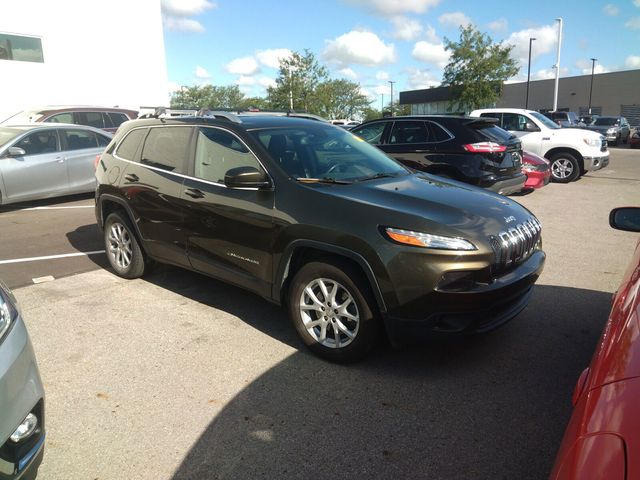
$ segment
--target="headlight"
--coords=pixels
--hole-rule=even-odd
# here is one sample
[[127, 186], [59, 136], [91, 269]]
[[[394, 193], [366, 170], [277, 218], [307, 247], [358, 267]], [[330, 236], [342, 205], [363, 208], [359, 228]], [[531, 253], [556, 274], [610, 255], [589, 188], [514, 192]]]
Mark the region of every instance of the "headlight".
[[0, 286], [0, 342], [1, 342], [5, 334], [9, 329], [13, 321], [14, 321], [18, 314], [17, 310], [12, 301], [8, 293]]
[[397, 242], [402, 244], [436, 249], [453, 250], [462, 250], [466, 251], [473, 250], [477, 250], [476, 246], [472, 243], [462, 238], [450, 237], [429, 234], [425, 233], [387, 227], [385, 231], [388, 237]]
[[601, 140], [597, 138], [593, 138], [587, 137], [585, 138], [583, 138], [584, 143], [588, 144], [587, 145], [595, 147], [600, 146], [601, 142]]
[[609, 134], [617, 132], [616, 131], [616, 129], [614, 128], [609, 128], [608, 130], [607, 128], [607, 133]]

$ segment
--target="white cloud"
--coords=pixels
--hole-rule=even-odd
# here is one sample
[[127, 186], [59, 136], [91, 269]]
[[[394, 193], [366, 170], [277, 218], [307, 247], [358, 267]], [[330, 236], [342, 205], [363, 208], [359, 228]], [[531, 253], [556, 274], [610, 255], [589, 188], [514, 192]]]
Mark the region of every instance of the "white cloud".
[[380, 71], [376, 73], [376, 79], [382, 81], [388, 81], [390, 78], [389, 73], [385, 71]]
[[181, 89], [181, 86], [176, 82], [172, 81], [168, 81], [167, 84], [167, 91], [170, 93], [172, 93], [177, 91]]
[[391, 35], [395, 38], [401, 40], [409, 41], [417, 39], [422, 32], [423, 28], [419, 21], [410, 19], [404, 16], [395, 16], [390, 19], [394, 27], [394, 31]]
[[440, 39], [436, 33], [436, 32], [435, 28], [430, 25], [428, 25], [426, 31], [426, 36], [427, 40], [431, 43], [440, 43]]
[[384, 64], [394, 62], [396, 58], [395, 48], [393, 44], [386, 45], [376, 34], [366, 31], [352, 31], [338, 37], [334, 40], [326, 41], [327, 45], [323, 52], [323, 56], [326, 61], [335, 63], [339, 65], [344, 66], [351, 64], [359, 64], [369, 66], [375, 66]]
[[186, 17], [189, 17], [201, 14], [208, 10], [217, 8], [216, 4], [208, 0], [161, 0], [161, 6], [163, 17], [163, 24], [167, 30], [179, 31], [197, 33], [201, 33], [205, 31], [204, 26], [196, 20]]
[[413, 58], [436, 66], [441, 69], [445, 67], [449, 61], [450, 53], [445, 48], [444, 44], [440, 43], [433, 43], [426, 41], [420, 41], [415, 44], [412, 53]]
[[169, 16], [163, 16], [163, 22], [164, 26], [167, 30], [174, 31], [178, 31], [196, 33], [201, 33], [205, 31], [204, 26], [199, 22], [195, 20], [191, 19]]
[[[592, 68], [592, 61], [588, 60], [580, 59], [575, 62], [576, 69], [577, 67], [583, 75], [590, 75]], [[594, 73], [596, 74], [609, 72], [610, 70], [602, 65], [603, 64], [595, 63]]]
[[197, 66], [195, 72], [195, 76], [199, 79], [209, 79], [211, 78], [211, 74], [204, 68], [200, 66]]
[[607, 4], [603, 7], [603, 11], [606, 15], [611, 16], [617, 16], [619, 13], [619, 8], [615, 5], [611, 4]]
[[163, 13], [174, 16], [185, 17], [198, 15], [208, 10], [218, 8], [215, 3], [208, 0], [161, 0], [161, 5]]
[[493, 31], [496, 32], [503, 32], [507, 31], [508, 27], [508, 23], [506, 19], [504, 18], [500, 18], [488, 24], [488, 28]]
[[269, 50], [258, 51], [256, 54], [258, 61], [263, 65], [269, 68], [278, 69], [280, 66], [280, 61], [288, 58], [292, 55], [292, 51], [288, 49], [267, 49]]
[[232, 74], [240, 75], [244, 75], [248, 76], [253, 75], [258, 72], [260, 68], [257, 61], [251, 56], [247, 56], [249, 57], [244, 57], [235, 59], [226, 65], [225, 68], [226, 71]]
[[[550, 68], [548, 69], [542, 69], [535, 72], [530, 75], [533, 80], [554, 79], [555, 77], [555, 68]], [[569, 73], [569, 69], [566, 67], [560, 67], [560, 76], [567, 76]]]
[[275, 79], [268, 77], [262, 77], [258, 79], [258, 83], [263, 87], [265, 88], [270, 87], [275, 87], [276, 83]]
[[339, 73], [345, 77], [347, 77], [353, 79], [357, 79], [358, 77], [357, 73], [350, 68], [344, 68], [339, 70]]
[[[640, 56], [631, 55], [626, 58], [625, 63], [625, 68], [629, 69], [633, 69], [640, 68]], [[640, 0], [637, 1], [640, 3]]]
[[634, 0], [633, 3], [636, 7], [640, 8], [640, 0]]
[[640, 17], [632, 17], [625, 23], [625, 27], [626, 27], [633, 30], [639, 30], [640, 28]]
[[248, 86], [255, 85], [257, 82], [256, 78], [252, 76], [248, 76], [242, 75], [234, 82], [236, 85], [243, 86]]
[[456, 27], [461, 26], [465, 27], [473, 23], [471, 19], [462, 12], [454, 12], [450, 13], [446, 13], [439, 16], [438, 19], [439, 23], [446, 26]]
[[373, 13], [385, 16], [388, 15], [396, 15], [410, 13], [420, 14], [424, 13], [433, 7], [439, 4], [440, 0], [345, 0], [350, 4], [367, 9]]
[[537, 39], [532, 42], [531, 56], [532, 60], [555, 49], [557, 40], [557, 27], [550, 25], [535, 28], [531, 28], [512, 33], [503, 43], [513, 45], [514, 47], [511, 53], [513, 57], [520, 61], [525, 66], [528, 60], [529, 42], [530, 37]]
[[439, 86], [441, 82], [434, 74], [429, 71], [425, 71], [417, 69], [411, 69], [408, 71], [409, 75], [408, 81], [410, 89], [424, 89]]

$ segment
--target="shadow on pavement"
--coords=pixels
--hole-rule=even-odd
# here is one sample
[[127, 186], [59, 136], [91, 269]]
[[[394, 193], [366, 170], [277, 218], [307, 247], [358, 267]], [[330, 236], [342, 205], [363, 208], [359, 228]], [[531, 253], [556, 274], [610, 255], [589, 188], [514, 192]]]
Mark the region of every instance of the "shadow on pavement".
[[382, 346], [361, 363], [347, 367], [326, 363], [305, 351], [281, 309], [243, 290], [179, 269], [168, 268], [146, 279], [150, 282], [232, 314], [274, 338], [302, 349], [258, 378], [235, 397], [209, 425], [202, 425], [203, 433], [175, 472], [174, 479], [226, 478], [231, 479], [272, 478], [501, 478], [538, 479], [547, 477], [571, 410], [571, 392], [581, 370], [587, 365], [608, 314], [611, 297], [609, 293], [554, 286], [537, 286], [530, 306], [509, 325], [489, 335], [431, 343], [398, 351]]

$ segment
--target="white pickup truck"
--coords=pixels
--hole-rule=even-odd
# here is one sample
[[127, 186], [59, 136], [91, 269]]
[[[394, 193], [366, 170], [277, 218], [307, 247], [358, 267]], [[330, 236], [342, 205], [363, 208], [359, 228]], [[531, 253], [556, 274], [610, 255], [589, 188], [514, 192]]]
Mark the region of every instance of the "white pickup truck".
[[596, 132], [575, 128], [561, 128], [546, 116], [534, 111], [522, 109], [500, 108], [473, 110], [469, 116], [476, 117], [493, 117], [499, 120], [498, 125], [518, 137], [522, 143], [523, 150], [531, 152], [548, 159], [551, 163], [551, 175], [554, 182], [567, 183], [574, 180], [586, 172], [598, 170], [607, 166], [609, 162], [609, 155], [606, 138]]

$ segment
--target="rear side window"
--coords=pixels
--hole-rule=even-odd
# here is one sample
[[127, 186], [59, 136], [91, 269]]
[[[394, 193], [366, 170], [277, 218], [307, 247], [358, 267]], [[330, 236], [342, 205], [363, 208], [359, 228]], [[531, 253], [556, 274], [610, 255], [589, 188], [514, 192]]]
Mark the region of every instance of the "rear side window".
[[185, 161], [188, 155], [188, 150], [192, 129], [191, 127], [163, 127], [151, 128], [145, 142], [142, 153], [141, 163], [157, 168], [172, 172], [181, 173], [185, 172]]
[[429, 133], [425, 122], [421, 121], [398, 121], [395, 122], [390, 135], [388, 144], [402, 144], [421, 143], [430, 142]]
[[126, 115], [122, 113], [113, 112], [109, 112], [105, 114], [110, 118], [113, 127], [118, 127], [123, 123], [129, 119]]
[[225, 131], [213, 128], [198, 128], [194, 174], [198, 178], [217, 183], [223, 183], [226, 172], [235, 167], [250, 166], [262, 170], [260, 164], [247, 147], [243, 144], [233, 135]]
[[80, 130], [64, 130], [62, 133], [66, 140], [66, 150], [78, 150], [90, 148], [96, 148], [98, 144], [95, 132]]
[[101, 112], [76, 112], [79, 124], [84, 125], [92, 126], [100, 129], [105, 128], [103, 117]]
[[129, 132], [119, 145], [115, 153], [118, 157], [126, 160], [135, 161], [138, 148], [147, 131], [146, 129], [136, 129]]
[[482, 113], [481, 112], [480, 117], [487, 118], [495, 118], [499, 120], [499, 124], [501, 123], [502, 119], [502, 114], [500, 113]]

